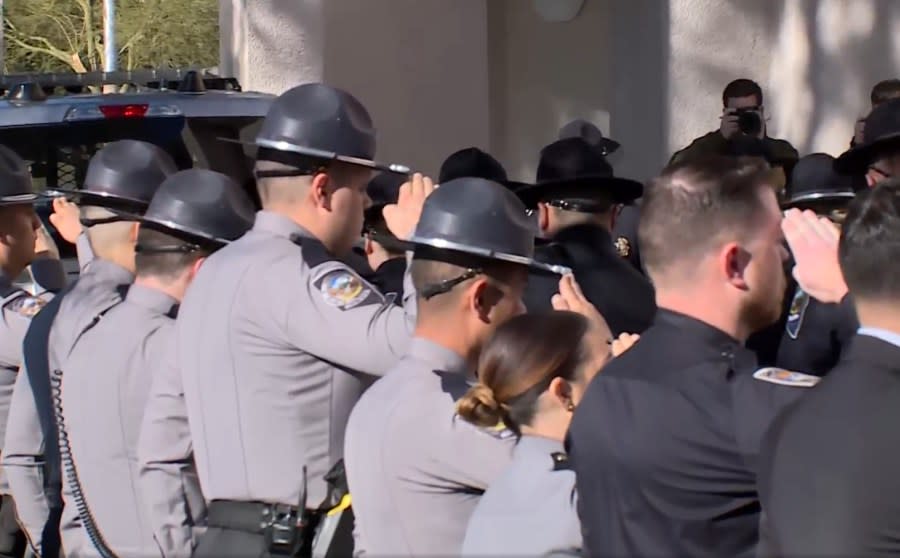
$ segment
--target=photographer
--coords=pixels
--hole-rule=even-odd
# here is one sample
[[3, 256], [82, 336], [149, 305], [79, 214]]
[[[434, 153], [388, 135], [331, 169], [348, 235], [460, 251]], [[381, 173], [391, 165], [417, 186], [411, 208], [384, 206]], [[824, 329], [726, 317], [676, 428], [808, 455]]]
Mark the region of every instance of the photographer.
[[755, 138], [761, 143], [766, 153], [764, 158], [772, 164], [783, 168], [788, 174], [798, 158], [798, 151], [788, 141], [770, 138], [766, 134], [766, 121], [763, 103], [763, 94], [759, 85], [754, 81], [742, 78], [733, 81], [727, 85], [723, 92], [723, 111], [720, 128], [694, 140], [691, 144], [673, 155], [670, 164], [678, 163], [704, 155], [741, 155], [744, 150], [742, 145]]

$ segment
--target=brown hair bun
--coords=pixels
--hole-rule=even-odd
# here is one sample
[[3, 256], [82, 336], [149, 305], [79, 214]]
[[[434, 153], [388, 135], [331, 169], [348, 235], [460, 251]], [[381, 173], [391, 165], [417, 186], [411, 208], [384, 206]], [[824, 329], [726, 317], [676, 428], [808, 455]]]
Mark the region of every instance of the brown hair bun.
[[456, 408], [458, 415], [467, 421], [481, 427], [492, 427], [502, 422], [504, 414], [503, 406], [498, 402], [492, 389], [481, 383], [477, 383], [469, 389], [467, 393], [458, 400]]

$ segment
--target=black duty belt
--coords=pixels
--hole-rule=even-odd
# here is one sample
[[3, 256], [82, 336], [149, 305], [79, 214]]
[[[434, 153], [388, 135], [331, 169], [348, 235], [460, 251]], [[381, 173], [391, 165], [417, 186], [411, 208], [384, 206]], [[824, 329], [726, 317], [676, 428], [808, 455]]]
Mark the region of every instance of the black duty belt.
[[215, 500], [208, 507], [207, 521], [208, 527], [241, 531], [265, 537], [269, 550], [274, 554], [295, 556], [308, 554], [319, 512], [312, 510], [300, 510], [295, 506], [257, 502], [246, 502], [222, 500]]

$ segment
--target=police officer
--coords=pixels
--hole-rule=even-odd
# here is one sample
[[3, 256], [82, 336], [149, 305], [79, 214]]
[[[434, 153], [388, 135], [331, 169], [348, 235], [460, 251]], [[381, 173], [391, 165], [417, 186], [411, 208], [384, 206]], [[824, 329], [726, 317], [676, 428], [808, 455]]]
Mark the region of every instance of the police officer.
[[[77, 282], [45, 308], [33, 321], [24, 343], [24, 372], [17, 377], [10, 409], [10, 426], [7, 430], [2, 461], [18, 504], [19, 518], [36, 552], [53, 555], [58, 544], [57, 526], [62, 505], [59, 492], [60, 484], [56, 439], [56, 428], [50, 394], [50, 370], [62, 369], [67, 355], [81, 331], [122, 298], [116, 288], [133, 280], [136, 223], [125, 221], [111, 209], [143, 212], [160, 183], [176, 170], [171, 158], [161, 149], [149, 143], [132, 140], [123, 140], [108, 144], [91, 159], [82, 189], [66, 192], [81, 202], [82, 223], [88, 228], [87, 236], [96, 258], [85, 267]], [[45, 545], [43, 540], [45, 527], [50, 537]]]
[[[541, 235], [552, 241], [540, 247], [535, 256], [538, 260], [570, 267], [589, 300], [599, 309], [616, 335], [624, 332], [639, 333], [648, 327], [655, 311], [653, 288], [648, 281], [617, 254], [610, 234], [617, 204], [629, 203], [642, 195], [643, 187], [639, 182], [613, 176], [612, 168], [600, 150], [579, 136], [556, 141], [542, 149], [536, 184], [515, 191], [528, 207], [536, 212]], [[530, 280], [525, 299], [529, 312], [550, 309], [550, 301], [558, 286], [552, 278], [543, 277]]]
[[406, 244], [396, 238], [388, 228], [382, 212], [387, 205], [397, 203], [401, 186], [407, 179], [406, 175], [391, 173], [380, 173], [368, 184], [367, 193], [373, 204], [365, 212], [363, 250], [372, 272], [365, 277], [371, 283], [384, 295], [393, 295], [395, 304], [401, 304], [403, 297], [403, 280], [406, 270]]
[[[0, 306], [3, 318], [0, 322], [0, 440], [6, 429], [12, 393], [18, 371], [22, 363], [22, 341], [32, 318], [50, 299], [52, 295], [33, 296], [12, 283], [42, 252], [46, 253], [48, 246], [40, 244], [41, 225], [32, 205], [40, 199], [33, 189], [31, 178], [26, 164], [14, 151], [0, 145], [0, 300]], [[0, 472], [0, 493], [2, 497], [0, 504], [0, 556], [20, 556], [25, 549], [25, 539], [16, 522], [15, 509], [5, 475]], [[54, 263], [61, 270], [60, 264], [57, 259]]]
[[[842, 349], [856, 330], [855, 320], [847, 320], [845, 314], [839, 305], [822, 303], [813, 299], [797, 285], [789, 293], [790, 299], [782, 336], [777, 350], [776, 365], [782, 368], [800, 371], [819, 376], [824, 375], [837, 364]], [[834, 158], [824, 153], [817, 153], [802, 157], [795, 167], [782, 205], [784, 209], [793, 208], [810, 210], [839, 224], [843, 221], [847, 206], [854, 197], [851, 177], [838, 174], [833, 169]]]
[[781, 213], [770, 182], [770, 168], [758, 160], [721, 157], [675, 165], [651, 183], [644, 198], [640, 228], [644, 260], [654, 284], [659, 307], [653, 324], [632, 348], [608, 364], [593, 380], [575, 411], [566, 444], [575, 471], [579, 513], [587, 556], [748, 556], [754, 551], [758, 535], [759, 505], [756, 480], [760, 439], [777, 413], [817, 383], [817, 377], [770, 368], [756, 370], [755, 356], [742, 345], [749, 335], [779, 318], [786, 279], [782, 267], [787, 254], [781, 242]]
[[[195, 168], [170, 175], [159, 187], [141, 221], [136, 248], [136, 277], [124, 300], [106, 312], [102, 320], [82, 333], [67, 358], [61, 388], [61, 411], [67, 436], [59, 440], [65, 472], [63, 526], [71, 526], [79, 516], [82, 528], [62, 530], [62, 544], [67, 557], [99, 554], [98, 546], [105, 546], [118, 556], [148, 556], [162, 548], [167, 555], [190, 553], [192, 517], [181, 517], [181, 528], [186, 534], [158, 530], [153, 527], [173, 527], [169, 510], [183, 510], [186, 500], [170, 501], [166, 484], [145, 492], [140, 488], [135, 460], [140, 425], [154, 373], [174, 325], [173, 312], [206, 256], [245, 233], [252, 224], [254, 209], [239, 185], [223, 174]], [[168, 546], [177, 539], [183, 545], [177, 548]]]
[[[365, 189], [374, 170], [408, 173], [407, 167], [375, 163], [375, 134], [368, 112], [350, 93], [314, 82], [293, 88], [275, 99], [254, 143], [259, 147], [255, 169], [262, 207], [250, 232], [208, 258], [185, 297], [176, 324], [176, 363], [182, 376], [197, 470], [208, 508], [208, 531], [199, 539], [196, 556], [292, 554], [311, 541], [302, 526], [309, 508], [316, 508], [326, 497], [325, 473], [342, 457], [344, 427], [351, 408], [368, 380], [388, 370], [409, 343], [411, 325], [403, 311], [414, 312], [414, 304], [401, 308], [390, 303], [374, 286], [336, 258], [349, 252], [363, 230], [364, 210], [370, 203]], [[399, 203], [384, 209], [387, 226], [398, 239], [406, 239], [417, 220], [426, 195], [434, 185], [417, 174], [400, 192]], [[403, 296], [411, 297], [415, 292], [407, 283]]]
[[900, 174], [900, 99], [891, 99], [874, 108], [866, 118], [863, 133], [863, 141], [838, 157], [835, 163], [835, 170], [843, 174], [865, 175], [867, 185], [871, 187], [882, 181]]
[[[827, 276], [821, 265], [835, 266], [841, 273], [831, 275], [849, 287], [861, 324], [837, 366], [829, 372], [820, 385], [776, 420], [766, 437], [761, 453], [760, 492], [765, 518], [758, 556], [857, 556], [896, 555], [900, 550], [897, 535], [900, 525], [895, 495], [900, 491], [900, 450], [896, 443], [896, 424], [900, 417], [900, 377], [896, 366], [900, 358], [900, 329], [896, 320], [900, 307], [896, 276], [900, 269], [900, 185], [895, 178], [862, 193], [851, 204], [841, 232], [839, 257], [837, 232], [824, 221], [789, 214], [791, 226], [785, 230], [798, 262], [797, 276], [815, 278], [817, 283]], [[816, 294], [822, 285], [803, 284], [807, 290]]]
[[523, 205], [512, 192], [498, 184], [478, 178], [461, 178], [443, 184], [426, 202], [420, 221], [410, 241], [415, 247], [410, 269], [417, 294], [418, 316], [414, 338], [403, 359], [364, 394], [353, 411], [347, 428], [345, 462], [355, 517], [356, 552], [381, 556], [459, 555], [467, 522], [480, 494], [509, 462], [513, 441], [509, 431], [495, 428], [480, 428], [455, 417], [455, 401], [467, 391], [482, 344], [499, 324], [524, 311], [522, 299], [529, 268], [546, 273], [557, 269], [533, 260], [533, 233]]

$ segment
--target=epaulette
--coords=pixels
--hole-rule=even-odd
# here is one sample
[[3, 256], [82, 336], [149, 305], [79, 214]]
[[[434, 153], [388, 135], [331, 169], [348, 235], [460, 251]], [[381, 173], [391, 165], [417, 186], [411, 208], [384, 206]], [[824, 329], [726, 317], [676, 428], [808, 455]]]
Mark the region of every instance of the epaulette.
[[550, 455], [553, 461], [553, 470], [556, 471], [567, 470], [571, 470], [571, 466], [568, 455], [563, 452], [555, 452]]

